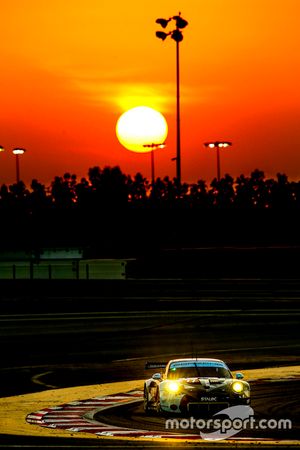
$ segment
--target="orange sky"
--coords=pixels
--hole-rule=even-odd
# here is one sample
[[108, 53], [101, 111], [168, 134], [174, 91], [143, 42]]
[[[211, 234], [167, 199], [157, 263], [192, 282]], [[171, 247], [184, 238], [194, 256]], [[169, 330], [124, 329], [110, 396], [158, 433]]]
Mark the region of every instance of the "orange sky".
[[1, 5], [1, 41], [0, 46], [2, 69], [0, 76], [1, 101], [0, 122], [0, 144], [8, 150], [0, 155], [0, 183], [12, 183], [15, 179], [15, 162], [10, 150], [17, 145], [28, 149], [21, 161], [21, 177], [28, 185], [33, 177], [48, 185], [54, 177], [68, 171], [84, 177], [92, 166], [119, 165], [126, 174], [135, 174], [138, 170], [150, 178], [150, 155], [136, 154], [124, 149], [116, 138], [115, 127], [118, 118], [128, 108], [143, 105], [158, 109], [167, 119], [169, 130], [166, 148], [155, 153], [156, 176], [175, 176], [176, 166], [170, 159], [176, 155], [176, 101], [175, 42], [169, 38], [163, 42], [155, 37], [155, 32], [161, 28], [155, 23], [156, 18], [177, 15], [179, 10], [190, 25], [184, 30], [184, 41], [180, 44], [182, 181], [193, 182], [200, 178], [210, 182], [216, 174], [216, 153], [204, 147], [203, 141], [224, 139], [233, 141], [233, 146], [221, 154], [221, 171], [236, 176], [242, 173], [248, 175], [256, 168], [264, 170], [267, 176], [275, 177], [277, 172], [284, 172], [292, 179], [300, 179], [300, 26], [300, 0], [151, 0], [104, 1], [94, 0], [53, 0], [49, 2], [38, 0], [12, 0]]

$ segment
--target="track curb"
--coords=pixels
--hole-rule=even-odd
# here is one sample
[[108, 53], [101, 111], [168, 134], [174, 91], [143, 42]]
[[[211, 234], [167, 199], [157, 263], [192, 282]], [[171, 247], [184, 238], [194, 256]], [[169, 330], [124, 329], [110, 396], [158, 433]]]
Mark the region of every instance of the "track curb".
[[[109, 439], [152, 440], [157, 441], [157, 437], [146, 436], [140, 437], [136, 436], [132, 437], [120, 436], [98, 435], [85, 432], [70, 431], [65, 429], [53, 428], [46, 428], [34, 422], [28, 424], [27, 417], [31, 415], [33, 411], [37, 412], [47, 410], [56, 410], [60, 405], [73, 404], [90, 400], [99, 399], [106, 396], [114, 396], [121, 393], [125, 395], [131, 391], [141, 391], [144, 380], [135, 380], [115, 383], [49, 390], [37, 393], [21, 395], [12, 397], [0, 398], [0, 434], [13, 435], [55, 437], [65, 437]], [[227, 445], [229, 444], [241, 447], [250, 443], [268, 448], [274, 445], [282, 447], [291, 447], [300, 446], [300, 441], [246, 439], [222, 441], [204, 441], [199, 439], [199, 445]], [[283, 368], [263, 369], [244, 371], [247, 379], [269, 379], [297, 377], [300, 375], [300, 366]], [[165, 437], [161, 437], [162, 440], [178, 442], [178, 439], [174, 439]], [[193, 442], [195, 445], [195, 439], [184, 439], [184, 442]], [[94, 409], [91, 406], [90, 411]]]

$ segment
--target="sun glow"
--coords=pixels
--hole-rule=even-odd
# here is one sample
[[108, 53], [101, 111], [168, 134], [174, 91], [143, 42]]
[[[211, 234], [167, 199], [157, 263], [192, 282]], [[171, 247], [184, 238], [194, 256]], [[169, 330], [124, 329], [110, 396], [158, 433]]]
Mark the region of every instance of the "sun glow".
[[166, 120], [162, 114], [154, 109], [144, 106], [141, 106], [130, 109], [121, 115], [117, 122], [116, 128], [116, 132], [119, 142], [127, 149], [132, 151], [145, 153], [154, 150], [150, 147], [152, 143], [156, 145], [164, 143], [168, 133], [168, 126]]

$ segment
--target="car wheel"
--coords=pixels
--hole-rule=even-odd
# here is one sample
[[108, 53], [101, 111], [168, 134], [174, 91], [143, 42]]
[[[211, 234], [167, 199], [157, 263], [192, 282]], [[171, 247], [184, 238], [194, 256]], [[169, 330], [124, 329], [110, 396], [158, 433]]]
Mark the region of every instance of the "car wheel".
[[157, 415], [161, 415], [162, 413], [161, 406], [160, 408], [160, 403], [158, 403], [156, 407], [155, 412]]
[[143, 407], [146, 414], [149, 414], [150, 409], [149, 408], [148, 397], [148, 393], [146, 387], [144, 389], [144, 400]]
[[160, 414], [161, 412], [160, 404], [159, 402], [155, 404], [156, 403], [151, 403], [151, 407], [149, 407], [148, 394], [147, 388], [145, 386], [144, 391], [144, 397], [143, 404], [144, 412], [148, 415], [153, 415]]

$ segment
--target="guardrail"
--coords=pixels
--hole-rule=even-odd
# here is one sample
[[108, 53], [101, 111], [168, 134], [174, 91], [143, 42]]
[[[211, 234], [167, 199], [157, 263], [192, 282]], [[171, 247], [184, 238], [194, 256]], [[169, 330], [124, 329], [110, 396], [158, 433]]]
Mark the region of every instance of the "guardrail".
[[70, 279], [68, 280], [77, 279], [126, 279], [126, 260], [104, 259], [96, 260], [68, 260], [56, 261], [52, 260], [35, 262], [33, 261], [10, 261], [0, 262], [0, 279], [10, 279], [14, 280], [23, 279]]

